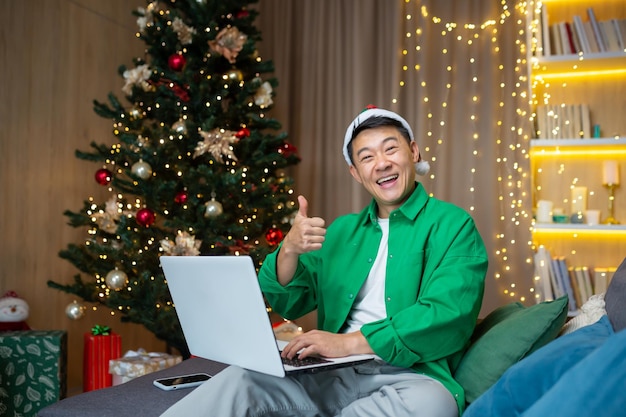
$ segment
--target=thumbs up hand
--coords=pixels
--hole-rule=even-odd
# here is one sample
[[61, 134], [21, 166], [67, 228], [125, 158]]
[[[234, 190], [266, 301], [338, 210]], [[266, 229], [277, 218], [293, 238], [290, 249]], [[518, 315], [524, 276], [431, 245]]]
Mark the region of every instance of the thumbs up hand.
[[312, 251], [321, 249], [323, 243], [325, 239], [326, 232], [324, 219], [317, 217], [308, 217], [308, 202], [304, 196], [298, 196], [299, 209], [295, 217], [293, 225], [283, 241], [283, 249], [288, 252], [295, 254], [301, 254]]

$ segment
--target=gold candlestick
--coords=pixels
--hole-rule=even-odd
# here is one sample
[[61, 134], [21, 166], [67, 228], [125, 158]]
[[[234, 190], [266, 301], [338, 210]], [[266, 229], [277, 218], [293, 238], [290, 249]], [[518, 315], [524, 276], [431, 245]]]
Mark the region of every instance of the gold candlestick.
[[603, 224], [620, 224], [620, 222], [614, 218], [614, 212], [615, 192], [615, 188], [619, 186], [618, 184], [603, 184], [609, 191], [608, 209], [609, 215], [603, 222]]

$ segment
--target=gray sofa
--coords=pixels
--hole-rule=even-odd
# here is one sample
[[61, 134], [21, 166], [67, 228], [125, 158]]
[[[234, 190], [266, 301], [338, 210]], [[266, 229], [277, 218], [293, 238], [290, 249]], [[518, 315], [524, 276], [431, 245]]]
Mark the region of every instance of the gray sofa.
[[154, 417], [159, 415], [176, 402], [188, 394], [192, 389], [164, 391], [154, 386], [152, 381], [157, 378], [173, 376], [199, 372], [205, 372], [210, 375], [214, 375], [224, 369], [227, 365], [199, 358], [191, 358], [172, 367], [155, 372], [132, 380], [123, 384], [99, 390], [91, 391], [64, 399], [43, 409], [38, 413], [38, 417], [100, 417], [104, 416], [127, 417]]

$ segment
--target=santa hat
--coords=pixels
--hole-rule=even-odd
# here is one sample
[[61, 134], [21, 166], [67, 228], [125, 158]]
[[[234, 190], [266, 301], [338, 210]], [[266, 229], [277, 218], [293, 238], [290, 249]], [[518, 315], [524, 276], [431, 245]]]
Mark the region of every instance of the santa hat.
[[11, 290], [8, 290], [1, 298], [0, 296], [0, 300], [7, 298], [20, 298], [16, 292]]
[[[365, 121], [373, 117], [386, 117], [400, 122], [407, 131], [408, 132], [410, 141], [415, 141], [415, 139], [411, 128], [409, 124], [406, 120], [396, 113], [388, 110], [377, 108], [373, 106], [368, 106], [367, 109], [360, 113], [350, 124], [347, 129], [344, 137], [343, 150], [343, 155], [349, 166], [353, 165], [348, 152], [348, 147], [353, 138], [354, 131]], [[418, 162], [415, 165], [416, 173], [421, 176], [426, 175], [430, 169], [430, 166], [428, 162], [422, 159], [420, 154]]]

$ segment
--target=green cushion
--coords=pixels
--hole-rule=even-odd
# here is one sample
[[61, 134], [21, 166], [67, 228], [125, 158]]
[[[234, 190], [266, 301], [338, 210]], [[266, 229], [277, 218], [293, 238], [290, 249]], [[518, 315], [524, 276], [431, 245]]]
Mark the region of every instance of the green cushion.
[[470, 345], [455, 371], [455, 378], [465, 390], [466, 400], [469, 404], [476, 399], [500, 378], [508, 368], [539, 348], [556, 338], [567, 317], [568, 305], [567, 295], [555, 300], [540, 303], [527, 308], [520, 303], [513, 303], [500, 307], [492, 312], [481, 322], [476, 327]]

